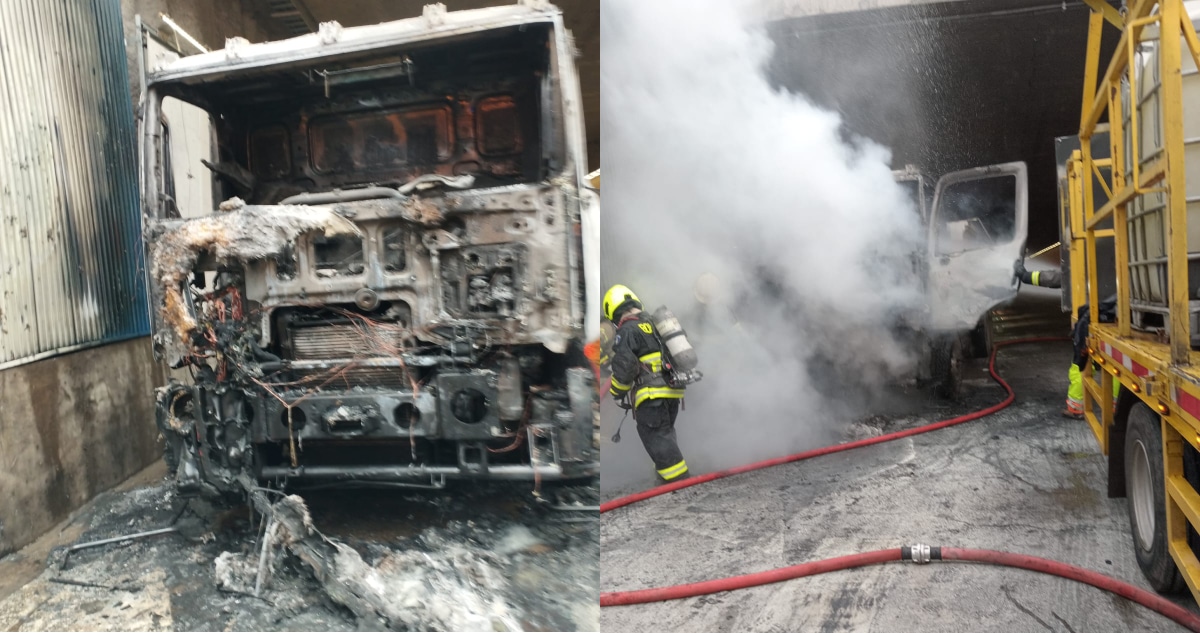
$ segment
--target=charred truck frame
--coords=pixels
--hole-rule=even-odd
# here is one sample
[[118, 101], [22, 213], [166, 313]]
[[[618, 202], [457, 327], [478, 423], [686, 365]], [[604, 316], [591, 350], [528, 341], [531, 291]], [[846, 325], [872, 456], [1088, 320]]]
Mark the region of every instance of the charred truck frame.
[[[317, 33], [262, 45], [231, 38], [223, 50], [163, 61], [146, 56], [140, 130], [144, 231], [149, 256], [156, 352], [160, 360], [191, 373], [190, 384], [174, 380], [157, 393], [159, 423], [178, 488], [185, 493], [238, 493], [244, 476], [271, 481], [374, 482], [439, 487], [452, 478], [562, 480], [589, 478], [598, 473], [593, 411], [596, 384], [582, 352], [587, 291], [581, 226], [599, 207], [595, 192], [585, 188], [586, 156], [574, 45], [557, 8], [535, 0], [514, 5], [454, 13], [432, 4], [417, 18], [352, 29], [324, 22]], [[186, 140], [162, 104], [170, 97], [207, 113], [211, 158], [193, 172], [209, 176], [219, 208], [185, 209], [176, 196], [178, 148]]]

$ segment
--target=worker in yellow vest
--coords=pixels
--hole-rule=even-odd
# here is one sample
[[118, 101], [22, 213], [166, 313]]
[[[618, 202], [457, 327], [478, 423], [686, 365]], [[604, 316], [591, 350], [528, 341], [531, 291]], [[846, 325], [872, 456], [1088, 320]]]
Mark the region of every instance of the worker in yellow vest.
[[[1081, 311], [1081, 315], [1077, 322], [1072, 336], [1074, 343], [1074, 357], [1068, 372], [1068, 391], [1065, 408], [1062, 412], [1062, 416], [1074, 419], [1084, 418], [1083, 399], [1082, 369], [1087, 365], [1086, 342], [1089, 317], [1086, 306]], [[1014, 275], [1023, 283], [1046, 288], [1061, 288], [1061, 273], [1057, 271], [1027, 271], [1022, 260], [1017, 260], [1014, 267]], [[1120, 385], [1119, 381], [1114, 381], [1113, 389], [1114, 403], [1119, 391]]]

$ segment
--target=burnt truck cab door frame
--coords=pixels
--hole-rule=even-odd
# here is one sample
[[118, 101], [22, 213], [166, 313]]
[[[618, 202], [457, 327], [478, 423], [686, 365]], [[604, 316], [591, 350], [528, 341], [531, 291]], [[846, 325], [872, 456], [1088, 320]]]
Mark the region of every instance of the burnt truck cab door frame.
[[914, 166], [907, 164], [904, 170], [893, 170], [893, 180], [907, 192], [912, 194], [913, 201], [916, 206], [923, 227], [928, 227], [930, 203], [929, 179], [926, 174]]
[[943, 175], [936, 184], [928, 230], [930, 330], [935, 332], [970, 331], [991, 308], [1015, 297], [1019, 282], [1013, 276], [1013, 263], [1023, 255], [1028, 231], [1028, 170], [1025, 162], [1012, 162], [957, 171]]

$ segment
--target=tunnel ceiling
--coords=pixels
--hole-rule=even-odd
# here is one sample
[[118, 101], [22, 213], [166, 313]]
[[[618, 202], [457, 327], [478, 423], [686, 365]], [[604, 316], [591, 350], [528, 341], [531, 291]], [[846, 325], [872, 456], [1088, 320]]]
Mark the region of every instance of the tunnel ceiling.
[[[1054, 137], [1076, 134], [1079, 124], [1089, 10], [1081, 1], [1049, 3], [1044, 0], [959, 0], [954, 2], [787, 19], [770, 24], [770, 33], [777, 46], [770, 71], [775, 82], [843, 115], [846, 130], [892, 147], [894, 167], [912, 163], [933, 175], [970, 167], [1019, 160], [1027, 161], [1030, 172], [1030, 246], [1034, 248], [1057, 241], [1057, 199]], [[1114, 28], [1106, 27], [1102, 67], [1120, 35]]]
[[[335, 20], [345, 26], [359, 26], [412, 17], [421, 15], [423, 6], [435, 0], [255, 0], [263, 5], [273, 23], [273, 29], [294, 35], [309, 32], [320, 22]], [[589, 169], [599, 168], [599, 99], [599, 72], [600, 20], [597, 0], [552, 0], [563, 12], [565, 24], [573, 33], [580, 56], [578, 62], [588, 142]], [[509, 4], [515, 4], [517, 0], [441, 0], [448, 10], [453, 11]]]

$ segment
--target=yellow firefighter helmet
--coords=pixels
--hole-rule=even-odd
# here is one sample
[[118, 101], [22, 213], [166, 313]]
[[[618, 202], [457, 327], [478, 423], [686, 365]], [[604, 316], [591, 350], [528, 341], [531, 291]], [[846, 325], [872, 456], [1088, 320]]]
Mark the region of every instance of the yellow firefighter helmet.
[[612, 321], [617, 310], [624, 304], [630, 300], [640, 302], [635, 294], [627, 287], [623, 285], [613, 285], [605, 294], [603, 300], [603, 312], [606, 319]]

